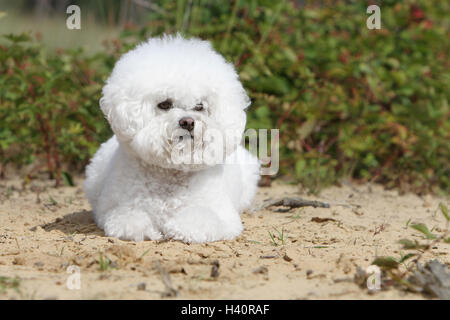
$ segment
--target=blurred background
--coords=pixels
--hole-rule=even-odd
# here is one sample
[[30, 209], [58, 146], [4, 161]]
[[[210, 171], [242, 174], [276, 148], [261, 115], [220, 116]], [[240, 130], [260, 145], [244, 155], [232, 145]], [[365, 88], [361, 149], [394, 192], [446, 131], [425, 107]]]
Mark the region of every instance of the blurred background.
[[[177, 32], [210, 40], [216, 49], [235, 65], [252, 102], [248, 112], [248, 128], [280, 128], [280, 171], [277, 177], [267, 177], [262, 181], [267, 185], [275, 178], [301, 184], [314, 193], [324, 186], [349, 180], [379, 182], [391, 188], [422, 193], [433, 191], [448, 194], [450, 183], [449, 58], [450, 2], [435, 0], [375, 1], [306, 1], [294, 0], [276, 1], [258, 0], [248, 1], [180, 0], [176, 1], [126, 0], [108, 1], [24, 0], [12, 1], [0, 0], [0, 174], [3, 178], [18, 172], [27, 180], [39, 178], [55, 179], [56, 184], [73, 184], [72, 176], [81, 174], [85, 165], [101, 143], [112, 134], [98, 107], [101, 89], [115, 62], [121, 54], [151, 36]], [[375, 3], [381, 7], [381, 30], [370, 30], [366, 27], [367, 7]], [[81, 8], [81, 30], [70, 30], [66, 28], [67, 8], [72, 3]]]

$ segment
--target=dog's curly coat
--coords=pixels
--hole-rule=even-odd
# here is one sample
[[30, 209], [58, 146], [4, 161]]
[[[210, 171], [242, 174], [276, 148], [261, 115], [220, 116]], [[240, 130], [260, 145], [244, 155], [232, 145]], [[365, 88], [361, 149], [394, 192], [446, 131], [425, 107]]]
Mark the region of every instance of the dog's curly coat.
[[[86, 169], [85, 191], [93, 210], [96, 223], [109, 236], [138, 241], [146, 239], [176, 239], [188, 242], [201, 242], [231, 239], [240, 234], [243, 229], [239, 214], [250, 205], [256, 191], [259, 177], [259, 161], [240, 145], [246, 121], [245, 109], [251, 103], [233, 66], [225, 61], [223, 57], [214, 51], [209, 42], [196, 39], [185, 39], [178, 35], [150, 39], [121, 57], [104, 87], [100, 105], [115, 134], [112, 138], [102, 145]], [[181, 163], [173, 158], [174, 145], [183, 146], [200, 141], [200, 148], [188, 153], [194, 156], [210, 147], [217, 147], [214, 152], [221, 149], [223, 140], [224, 162]], [[224, 139], [203, 139], [207, 130], [215, 130], [223, 135]]]

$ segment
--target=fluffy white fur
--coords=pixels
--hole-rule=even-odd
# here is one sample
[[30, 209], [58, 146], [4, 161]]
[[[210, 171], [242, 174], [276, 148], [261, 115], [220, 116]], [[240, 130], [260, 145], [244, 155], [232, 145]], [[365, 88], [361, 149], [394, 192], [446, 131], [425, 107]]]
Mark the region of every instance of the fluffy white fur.
[[[168, 239], [175, 239], [187, 242], [202, 242], [231, 239], [240, 234], [243, 229], [239, 213], [249, 207], [256, 191], [259, 177], [259, 161], [240, 145], [246, 121], [245, 109], [250, 103], [233, 66], [225, 61], [223, 57], [215, 52], [209, 42], [196, 39], [185, 39], [180, 36], [166, 36], [162, 38], [152, 38], [121, 57], [104, 87], [100, 105], [115, 135], [100, 147], [86, 170], [85, 191], [92, 208], [97, 225], [104, 230], [106, 235], [134, 241]], [[180, 164], [173, 161], [171, 154], [174, 145], [194, 141], [204, 133], [206, 129], [214, 129], [223, 134], [226, 139], [224, 150], [226, 157], [225, 164]], [[179, 120], [183, 117], [192, 117], [196, 122], [191, 138], [179, 133]], [[168, 110], [159, 109], [157, 104], [170, 98], [174, 106]], [[200, 143], [200, 151], [217, 143], [216, 139]], [[193, 107], [202, 102], [205, 110], [197, 111]], [[232, 158], [238, 161], [231, 163]]]

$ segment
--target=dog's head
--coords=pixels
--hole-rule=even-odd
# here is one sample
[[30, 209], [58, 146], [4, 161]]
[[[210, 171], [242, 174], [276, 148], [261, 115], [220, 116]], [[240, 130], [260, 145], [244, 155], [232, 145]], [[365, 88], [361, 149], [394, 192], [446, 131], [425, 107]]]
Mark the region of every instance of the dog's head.
[[103, 89], [100, 106], [118, 139], [123, 145], [146, 163], [166, 168], [172, 168], [185, 171], [197, 170], [216, 163], [221, 156], [232, 153], [240, 142], [246, 123], [245, 108], [251, 103], [239, 80], [238, 76], [233, 66], [214, 50], [209, 42], [196, 39], [185, 39], [180, 36], [166, 36], [162, 38], [153, 38], [135, 48], [121, 57]]

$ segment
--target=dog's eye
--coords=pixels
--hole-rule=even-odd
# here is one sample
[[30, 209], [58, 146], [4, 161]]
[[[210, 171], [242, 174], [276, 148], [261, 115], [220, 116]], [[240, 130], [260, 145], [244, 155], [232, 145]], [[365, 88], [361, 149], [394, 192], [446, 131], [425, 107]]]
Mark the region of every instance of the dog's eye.
[[204, 107], [202, 103], [200, 103], [198, 104], [194, 107], [195, 112], [196, 111], [201, 111], [205, 108]]
[[173, 104], [171, 100], [169, 99], [168, 99], [164, 101], [159, 103], [157, 106], [161, 109], [166, 110], [171, 108]]

